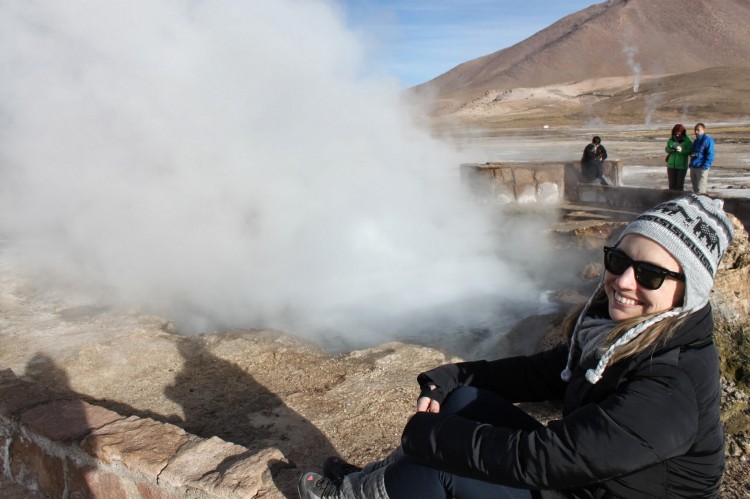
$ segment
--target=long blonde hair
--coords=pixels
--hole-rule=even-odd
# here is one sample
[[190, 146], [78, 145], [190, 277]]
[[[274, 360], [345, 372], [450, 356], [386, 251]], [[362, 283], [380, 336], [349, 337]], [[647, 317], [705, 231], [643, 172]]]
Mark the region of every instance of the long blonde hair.
[[[621, 360], [631, 357], [652, 347], [656, 349], [659, 345], [667, 342], [684, 322], [689, 314], [682, 314], [674, 317], [667, 317], [649, 327], [634, 339], [616, 350], [609, 363], [613, 364]], [[619, 322], [609, 331], [600, 348], [600, 352], [604, 352], [619, 338], [626, 332], [644, 322], [664, 312], [662, 311]], [[582, 304], [567, 315], [563, 322], [562, 329], [569, 345], [579, 316], [583, 311], [586, 304]], [[594, 298], [591, 307], [606, 306], [607, 298], [605, 291], [601, 289]]]

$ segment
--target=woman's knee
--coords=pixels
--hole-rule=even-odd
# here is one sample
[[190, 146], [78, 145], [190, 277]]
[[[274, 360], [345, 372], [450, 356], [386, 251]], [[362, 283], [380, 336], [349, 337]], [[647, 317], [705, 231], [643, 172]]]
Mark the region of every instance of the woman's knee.
[[458, 388], [450, 393], [441, 407], [441, 413], [454, 414], [483, 423], [521, 429], [535, 429], [542, 425], [527, 413], [496, 393], [485, 389], [467, 386]]
[[457, 388], [448, 394], [448, 395], [441, 406], [441, 412], [451, 414], [455, 414], [460, 412], [476, 401], [477, 401], [480, 395], [477, 388], [469, 386], [463, 386]]

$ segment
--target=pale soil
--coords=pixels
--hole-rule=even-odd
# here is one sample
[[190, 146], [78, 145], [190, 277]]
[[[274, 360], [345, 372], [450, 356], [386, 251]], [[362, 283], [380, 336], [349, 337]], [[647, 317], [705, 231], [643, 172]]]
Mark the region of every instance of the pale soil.
[[[294, 484], [301, 470], [318, 467], [325, 455], [340, 454], [358, 465], [382, 457], [398, 443], [401, 428], [413, 410], [416, 373], [455, 359], [425, 347], [391, 344], [334, 358], [305, 343], [267, 331], [239, 331], [203, 337], [181, 338], [163, 331], [167, 323], [153, 316], [124, 316], [101, 311], [79, 310], [75, 319], [67, 315], [64, 301], [45, 302], [39, 294], [22, 297], [36, 317], [26, 315], [20, 323], [13, 321], [15, 314], [4, 314], [2, 365], [11, 367], [17, 373], [52, 385], [59, 390], [76, 392], [85, 398], [125, 414], [135, 414], [175, 424], [203, 437], [216, 435], [256, 450], [268, 446], [280, 448], [289, 461], [265, 488], [270, 497], [295, 497]], [[750, 467], [744, 458], [729, 459], [722, 497], [733, 498], [747, 497]], [[0, 487], [0, 497], [37, 499], [39, 495], [20, 493], [18, 488], [6, 484]], [[545, 404], [526, 408], [542, 420], [554, 417], [556, 408]]]
[[532, 87], [509, 84], [488, 88], [479, 95], [467, 100], [463, 97], [443, 99], [431, 104], [432, 121], [442, 124], [461, 123], [474, 127], [523, 128], [540, 128], [545, 125], [583, 127], [607, 124], [611, 125], [636, 124], [670, 126], [681, 121], [690, 131], [695, 123], [701, 121], [711, 126], [722, 122], [747, 121], [750, 116], [750, 104], [746, 97], [750, 74], [749, 67], [717, 67], [691, 73], [664, 75], [643, 75], [637, 80], [631, 77], [596, 78]]
[[[550, 85], [539, 87], [523, 87], [508, 89], [500, 89], [488, 90], [483, 96], [470, 100], [459, 107], [454, 114], [454, 118], [477, 121], [514, 112], [527, 113], [532, 107], [542, 109], [551, 105], [563, 108], [573, 109], [597, 102], [601, 97], [613, 94], [625, 88], [633, 85], [633, 77], [611, 77], [605, 78], [590, 79], [572, 83]], [[654, 77], [644, 77], [640, 82], [647, 82]]]

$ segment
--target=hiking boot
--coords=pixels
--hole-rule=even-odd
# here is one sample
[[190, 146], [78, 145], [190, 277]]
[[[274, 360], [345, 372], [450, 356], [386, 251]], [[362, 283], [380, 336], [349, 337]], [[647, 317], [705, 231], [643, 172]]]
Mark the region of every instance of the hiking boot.
[[323, 475], [339, 485], [345, 476], [357, 472], [362, 471], [362, 468], [350, 464], [338, 457], [335, 456], [331, 456], [326, 458], [323, 464]]
[[326, 477], [314, 472], [305, 472], [300, 478], [298, 482], [298, 491], [300, 499], [339, 499], [339, 485]]

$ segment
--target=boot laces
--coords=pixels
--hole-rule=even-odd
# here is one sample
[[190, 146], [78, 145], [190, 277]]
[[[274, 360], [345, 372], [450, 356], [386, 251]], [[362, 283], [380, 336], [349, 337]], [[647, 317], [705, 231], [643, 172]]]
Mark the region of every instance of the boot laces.
[[326, 477], [321, 477], [316, 483], [316, 487], [320, 493], [322, 498], [337, 498], [339, 491], [339, 486], [331, 480]]

